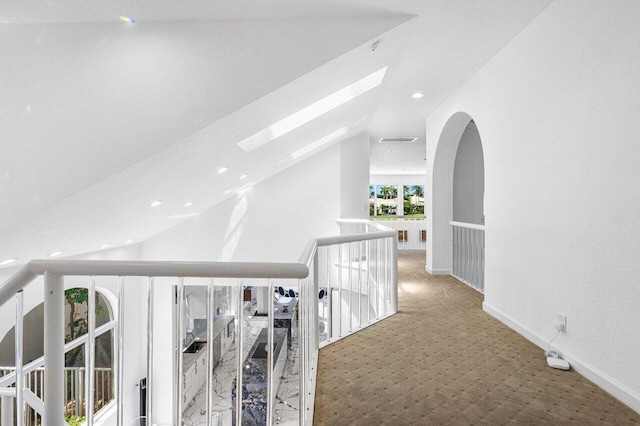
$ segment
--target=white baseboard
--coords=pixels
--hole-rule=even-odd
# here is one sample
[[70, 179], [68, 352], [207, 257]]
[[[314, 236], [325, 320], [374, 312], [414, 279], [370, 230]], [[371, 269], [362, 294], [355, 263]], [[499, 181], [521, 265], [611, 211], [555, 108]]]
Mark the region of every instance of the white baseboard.
[[425, 271], [430, 274], [433, 275], [451, 275], [452, 271], [447, 269], [432, 269], [425, 265]]
[[[620, 401], [628, 406], [640, 414], [640, 394], [639, 394], [593, 366], [577, 357], [563, 350], [556, 345], [552, 345], [552, 349], [556, 350], [561, 354], [564, 359], [568, 361], [573, 369], [585, 377]], [[483, 302], [483, 310], [492, 316], [520, 334], [543, 350], [547, 350], [547, 345], [549, 341], [511, 317], [503, 313], [486, 302]]]

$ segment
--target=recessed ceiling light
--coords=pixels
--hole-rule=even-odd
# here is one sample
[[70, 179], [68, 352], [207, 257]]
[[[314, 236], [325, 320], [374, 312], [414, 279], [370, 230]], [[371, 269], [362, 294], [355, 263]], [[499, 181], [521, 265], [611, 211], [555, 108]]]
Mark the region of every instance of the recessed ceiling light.
[[136, 19], [132, 18], [133, 17], [119, 16], [120, 21], [127, 23], [134, 24], [136, 23]]
[[239, 179], [241, 180], [246, 178], [247, 176], [248, 178], [248, 174], [244, 174], [240, 176]]
[[411, 95], [411, 98], [416, 99], [420, 99], [424, 97], [425, 96], [424, 93], [420, 92], [416, 92]]
[[47, 255], [49, 257], [54, 257], [58, 256], [64, 252], [62, 251], [55, 251]]
[[225, 173], [228, 169], [227, 167], [223, 167], [216, 172], [219, 174]]
[[163, 202], [163, 200], [157, 200], [153, 202], [148, 206], [152, 207], [156, 207], [162, 204]]
[[134, 242], [134, 240], [130, 239], [128, 240], [127, 240], [123, 243], [126, 244], [130, 244]]
[[377, 87], [381, 84], [386, 72], [387, 66], [377, 71], [300, 110], [245, 139], [236, 145], [246, 151], [250, 152], [304, 125], [328, 112]]
[[14, 262], [18, 259], [16, 258], [10, 258], [0, 261], [0, 266], [3, 266]]
[[105, 249], [111, 246], [111, 243], [107, 243], [103, 245], [102, 244], [101, 249]]
[[184, 207], [188, 207], [194, 204], [194, 202], [192, 201], [190, 201], [186, 203], [185, 202]]

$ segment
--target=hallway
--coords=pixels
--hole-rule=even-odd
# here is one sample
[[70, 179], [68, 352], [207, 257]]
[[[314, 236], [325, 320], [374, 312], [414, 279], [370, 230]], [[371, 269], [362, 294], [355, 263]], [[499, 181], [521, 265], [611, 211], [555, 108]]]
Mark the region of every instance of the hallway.
[[577, 424], [640, 425], [640, 416], [574, 371], [562, 371], [549, 368], [541, 350], [481, 310], [483, 295], [448, 276], [430, 276], [424, 271], [425, 251], [399, 251], [399, 314], [320, 350], [314, 425], [397, 425], [418, 424], [422, 425]]

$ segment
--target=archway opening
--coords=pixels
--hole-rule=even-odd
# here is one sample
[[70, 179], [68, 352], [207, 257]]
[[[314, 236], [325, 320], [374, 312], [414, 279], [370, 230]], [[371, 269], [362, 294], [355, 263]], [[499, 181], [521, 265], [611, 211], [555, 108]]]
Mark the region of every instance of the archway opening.
[[480, 134], [474, 120], [467, 113], [459, 112], [449, 118], [440, 135], [434, 159], [431, 180], [432, 184], [431, 205], [432, 213], [430, 217], [431, 237], [428, 243], [427, 258], [427, 271], [433, 274], [452, 275], [482, 292], [484, 288], [484, 156]]

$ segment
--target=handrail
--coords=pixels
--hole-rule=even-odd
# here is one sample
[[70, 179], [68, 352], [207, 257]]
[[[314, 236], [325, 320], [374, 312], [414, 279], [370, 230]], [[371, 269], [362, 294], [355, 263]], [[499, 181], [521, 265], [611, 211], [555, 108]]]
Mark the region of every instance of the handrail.
[[450, 221], [450, 225], [459, 227], [463, 228], [474, 229], [484, 231], [486, 226], [482, 225], [469, 223], [453, 221]]
[[323, 237], [316, 240], [319, 247], [337, 244], [354, 242], [357, 241], [365, 241], [396, 236], [396, 231], [390, 230], [392, 231], [384, 231], [372, 233], [347, 235], [343, 236]]
[[185, 277], [206, 278], [214, 276], [222, 278], [284, 278], [300, 279], [308, 277], [308, 267], [298, 263], [235, 262], [197, 262], [175, 261], [119, 261], [97, 260], [32, 260], [25, 265], [4, 284], [0, 286], [0, 306], [6, 302], [39, 275], [43, 275], [47, 271], [56, 275], [77, 276], [144, 276], [167, 277]]
[[359, 223], [377, 228], [379, 232], [368, 232], [345, 235], [316, 238], [316, 240], [318, 247], [344, 243], [348, 243], [358, 241], [364, 241], [390, 237], [396, 238], [396, 231], [390, 228], [380, 224], [372, 222], [367, 219], [336, 219], [336, 223], [344, 223], [355, 224]]

